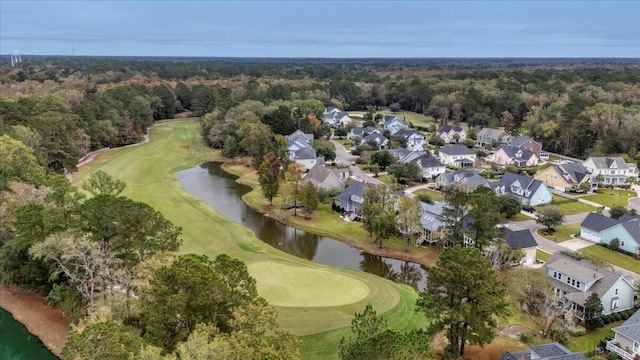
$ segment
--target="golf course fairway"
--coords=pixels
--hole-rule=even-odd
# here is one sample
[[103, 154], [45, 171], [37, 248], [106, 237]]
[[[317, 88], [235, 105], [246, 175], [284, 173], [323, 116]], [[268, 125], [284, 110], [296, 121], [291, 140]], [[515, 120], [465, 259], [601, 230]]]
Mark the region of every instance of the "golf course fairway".
[[386, 318], [392, 327], [399, 330], [408, 330], [426, 326], [427, 320], [421, 315], [415, 313], [416, 292], [408, 287], [356, 270], [329, 267], [286, 254], [265, 244], [256, 238], [251, 231], [227, 218], [184, 190], [174, 175], [178, 171], [192, 167], [205, 161], [220, 160], [219, 152], [207, 147], [201, 139], [199, 122], [195, 119], [159, 121], [151, 129], [150, 142], [112, 150], [98, 155], [89, 163], [81, 167], [73, 177], [73, 184], [80, 185], [93, 171], [102, 170], [128, 184], [123, 195], [137, 201], [145, 202], [159, 211], [169, 220], [182, 228], [182, 246], [179, 252], [204, 254], [212, 258], [222, 253], [238, 258], [246, 263], [252, 276], [256, 278], [260, 294], [278, 309], [280, 326], [294, 331], [303, 342], [302, 359], [337, 359], [339, 340], [350, 335], [351, 320], [356, 312], [362, 312], [367, 303], [371, 303], [378, 314]]

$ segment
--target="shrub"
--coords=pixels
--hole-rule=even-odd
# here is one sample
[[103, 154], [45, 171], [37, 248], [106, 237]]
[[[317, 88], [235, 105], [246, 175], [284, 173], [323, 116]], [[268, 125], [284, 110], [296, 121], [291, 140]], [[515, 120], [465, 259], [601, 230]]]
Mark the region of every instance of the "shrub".
[[420, 201], [425, 202], [429, 204], [434, 204], [434, 202], [430, 195], [428, 194], [420, 194], [417, 196]]
[[520, 340], [525, 343], [528, 344], [530, 344], [534, 342], [535, 340], [535, 336], [532, 334], [528, 332], [522, 332], [520, 335]]
[[576, 337], [581, 336], [586, 334], [586, 330], [584, 327], [578, 326], [570, 326], [566, 328], [566, 329], [570, 335]]
[[561, 344], [565, 345], [568, 341], [568, 336], [566, 331], [562, 329], [552, 329], [550, 333], [551, 339]]
[[619, 358], [619, 356], [614, 352], [609, 352], [607, 356], [607, 359], [610, 360], [618, 360]]

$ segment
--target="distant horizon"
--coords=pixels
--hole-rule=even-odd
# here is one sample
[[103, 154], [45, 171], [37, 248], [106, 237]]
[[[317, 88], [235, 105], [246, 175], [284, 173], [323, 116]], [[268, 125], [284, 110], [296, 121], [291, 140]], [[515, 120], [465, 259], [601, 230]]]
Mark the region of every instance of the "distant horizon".
[[65, 0], [35, 1], [0, 0], [0, 54], [9, 54], [14, 50], [33, 55], [90, 56], [272, 58], [512, 58], [640, 58], [640, 1], [409, 1], [69, 1]]

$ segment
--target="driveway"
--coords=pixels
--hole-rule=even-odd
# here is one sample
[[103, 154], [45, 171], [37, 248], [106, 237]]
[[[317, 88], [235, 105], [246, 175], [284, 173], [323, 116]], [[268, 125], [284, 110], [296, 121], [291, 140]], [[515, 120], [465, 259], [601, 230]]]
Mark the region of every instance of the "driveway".
[[[338, 142], [334, 140], [330, 140], [335, 145], [336, 159], [339, 163], [346, 164], [351, 164], [351, 162], [356, 160], [359, 156], [350, 155], [343, 146], [343, 145]], [[349, 165], [354, 178], [357, 180], [359, 180], [377, 185], [385, 184], [377, 179], [376, 179], [359, 168], [353, 165]]]

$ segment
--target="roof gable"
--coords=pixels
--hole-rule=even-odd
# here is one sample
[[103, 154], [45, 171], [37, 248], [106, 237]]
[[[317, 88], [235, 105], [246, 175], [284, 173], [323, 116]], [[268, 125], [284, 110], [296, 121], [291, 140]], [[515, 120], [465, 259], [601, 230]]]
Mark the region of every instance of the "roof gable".
[[506, 228], [499, 229], [506, 234], [506, 241], [512, 249], [523, 249], [527, 248], [536, 247], [537, 243], [531, 232], [527, 229], [520, 230], [516, 231]]
[[457, 144], [455, 145], [448, 145], [444, 146], [439, 149], [439, 152], [450, 156], [455, 155], [474, 155], [475, 153], [474, 151], [461, 144]]
[[591, 212], [587, 216], [582, 222], [579, 226], [589, 229], [600, 232], [610, 228], [619, 224], [617, 220], [603, 215]]
[[613, 331], [633, 340], [640, 343], [640, 310], [637, 311], [628, 319], [621, 325], [612, 329]]

